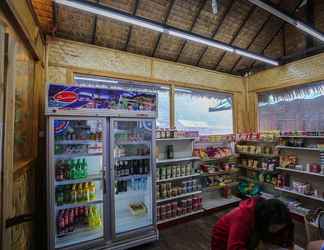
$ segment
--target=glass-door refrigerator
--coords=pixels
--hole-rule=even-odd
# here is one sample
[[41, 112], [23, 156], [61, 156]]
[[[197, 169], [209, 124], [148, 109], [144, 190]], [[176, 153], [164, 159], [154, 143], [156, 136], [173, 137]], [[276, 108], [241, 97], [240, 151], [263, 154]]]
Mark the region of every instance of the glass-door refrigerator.
[[[48, 141], [47, 179], [48, 185], [48, 245], [50, 250], [58, 249], [62, 250], [97, 249], [125, 249], [159, 239], [156, 223], [155, 202], [155, 160], [153, 156], [155, 149], [155, 108], [156, 96], [151, 94], [65, 85], [50, 84], [47, 89]], [[114, 100], [112, 105], [108, 100]]]

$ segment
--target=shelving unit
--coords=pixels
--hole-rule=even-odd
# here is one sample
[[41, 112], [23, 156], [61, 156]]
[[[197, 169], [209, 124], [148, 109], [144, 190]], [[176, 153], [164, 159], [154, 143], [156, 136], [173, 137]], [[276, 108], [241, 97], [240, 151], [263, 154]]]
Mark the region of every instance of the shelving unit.
[[102, 175], [89, 175], [88, 177], [80, 179], [73, 179], [69, 180], [57, 181], [55, 183], [56, 186], [65, 185], [69, 185], [73, 184], [84, 183], [94, 181], [98, 181], [103, 179]]
[[[156, 161], [157, 167], [157, 178], [156, 182], [159, 188], [170, 183], [175, 186], [181, 185], [186, 186], [185, 183], [190, 182], [200, 183], [200, 177], [201, 175], [197, 168], [199, 157], [193, 156], [193, 144], [196, 138], [192, 137], [178, 137], [174, 138], [164, 138], [156, 139], [157, 149], [159, 153], [158, 161]], [[201, 195], [202, 194], [201, 185], [197, 185], [193, 192], [189, 192], [179, 195], [162, 199], [156, 201], [158, 208], [171, 203], [177, 202], [178, 206], [180, 205], [180, 200], [185, 199], [191, 199]], [[199, 210], [195, 211], [163, 220], [158, 221], [159, 225], [183, 218], [186, 218], [203, 212], [202, 208]], [[167, 148], [172, 145], [173, 149], [173, 159], [167, 159]], [[169, 172], [165, 176], [161, 176], [164, 171]], [[162, 191], [160, 189], [156, 192]], [[175, 169], [177, 170], [175, 174]]]
[[[277, 149], [279, 149], [280, 156], [290, 155], [294, 154], [297, 158], [297, 164], [305, 166], [307, 164], [317, 163], [317, 164], [321, 165], [320, 156], [321, 149], [314, 146], [316, 145], [324, 143], [324, 136], [291, 135], [280, 135], [282, 145], [277, 146]], [[289, 173], [290, 182], [295, 181], [307, 183], [311, 183], [312, 188], [317, 188], [319, 194], [322, 194], [324, 190], [322, 187], [322, 177], [324, 177], [323, 173], [318, 173], [300, 170], [295, 169], [286, 167], [278, 167], [277, 170], [288, 175]], [[274, 188], [283, 194], [290, 196], [296, 196], [308, 199], [312, 206], [317, 206], [322, 205], [322, 202], [324, 202], [324, 197], [309, 195], [296, 191], [290, 187], [281, 188], [279, 187]], [[287, 143], [294, 143], [294, 139], [298, 139], [299, 143], [301, 139], [304, 147], [295, 147]], [[291, 212], [301, 216], [305, 215], [295, 211]], [[302, 205], [305, 209], [306, 202], [305, 200]], [[290, 146], [285, 146], [288, 144]]]

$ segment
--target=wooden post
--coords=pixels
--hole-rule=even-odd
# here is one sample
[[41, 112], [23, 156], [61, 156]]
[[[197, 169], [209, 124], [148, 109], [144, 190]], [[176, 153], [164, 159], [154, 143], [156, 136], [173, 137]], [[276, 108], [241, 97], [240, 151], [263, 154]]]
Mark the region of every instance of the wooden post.
[[[10, 36], [6, 34], [5, 37], [5, 57], [4, 92], [4, 97], [5, 105], [4, 116], [3, 145], [5, 145], [3, 148], [3, 162], [5, 163], [3, 166], [3, 190], [5, 190], [2, 197], [3, 211], [3, 218], [4, 222], [9, 218], [13, 217], [12, 201], [13, 191], [13, 179], [14, 157], [13, 153], [14, 151], [14, 133], [15, 111], [15, 86], [16, 64], [16, 43]], [[3, 225], [3, 235], [2, 249], [11, 249], [10, 231], [5, 228], [5, 225]]]

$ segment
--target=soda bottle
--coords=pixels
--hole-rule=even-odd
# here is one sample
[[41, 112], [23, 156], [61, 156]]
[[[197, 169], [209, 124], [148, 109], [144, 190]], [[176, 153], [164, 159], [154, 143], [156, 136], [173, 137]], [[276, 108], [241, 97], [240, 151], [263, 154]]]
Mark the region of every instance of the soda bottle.
[[79, 185], [78, 183], [77, 194], [77, 200], [78, 202], [82, 202], [84, 198], [84, 192], [81, 182]]
[[77, 159], [76, 166], [75, 165], [76, 171], [76, 178], [74, 179], [78, 179], [82, 178], [81, 174], [82, 176], [81, 164], [80, 159]]
[[58, 215], [57, 224], [57, 232], [58, 234], [62, 234], [64, 233], [65, 223], [64, 217], [63, 210], [60, 210]]
[[78, 200], [77, 192], [76, 188], [76, 184], [74, 184], [72, 185], [71, 194], [71, 203], [76, 203]]
[[74, 209], [69, 209], [69, 226], [68, 230], [69, 232], [73, 232], [74, 230]]
[[89, 207], [83, 207], [84, 214], [83, 217], [83, 223], [86, 225], [90, 224], [89, 223]]
[[85, 182], [83, 191], [84, 193], [84, 200], [86, 201], [90, 201], [90, 192], [88, 183], [86, 183]]
[[85, 158], [84, 157], [81, 164], [82, 176], [83, 178], [87, 178], [88, 174], [88, 169], [87, 169], [88, 167], [87, 162]]
[[96, 198], [96, 187], [95, 183], [91, 182], [89, 186], [90, 198], [90, 200], [95, 200]]
[[97, 207], [94, 206], [90, 209], [92, 210], [93, 220], [94, 220], [93, 223], [94, 228], [97, 228], [102, 226], [101, 218], [98, 211]]
[[64, 195], [63, 191], [61, 187], [58, 187], [56, 190], [56, 202], [58, 206], [63, 205], [64, 203]]
[[67, 233], [68, 232], [69, 224], [69, 219], [68, 210], [66, 209], [65, 208], [63, 216], [64, 218], [64, 233]]
[[64, 203], [67, 204], [71, 202], [71, 193], [70, 189], [71, 190], [69, 185], [65, 185], [64, 190]]
[[77, 172], [76, 165], [74, 160], [71, 160], [69, 166], [69, 175], [70, 179], [77, 179]]
[[77, 207], [75, 208], [74, 209], [74, 221], [76, 226], [80, 223], [79, 212], [79, 208]]

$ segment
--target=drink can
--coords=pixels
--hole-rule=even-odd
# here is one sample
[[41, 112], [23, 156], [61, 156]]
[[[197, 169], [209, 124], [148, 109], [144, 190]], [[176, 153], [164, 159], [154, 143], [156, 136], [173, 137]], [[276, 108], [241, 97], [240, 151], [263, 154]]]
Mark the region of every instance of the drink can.
[[186, 200], [181, 200], [180, 203], [180, 207], [183, 207], [181, 208], [186, 207]]
[[171, 216], [174, 217], [178, 216], [177, 215], [177, 209], [178, 208], [174, 209], [173, 208]]
[[181, 167], [181, 176], [185, 176], [186, 174], [186, 167], [187, 166], [183, 165]]
[[161, 220], [160, 219], [161, 210], [160, 206], [157, 206], [157, 221]]
[[160, 186], [160, 192], [162, 192], [166, 191], [166, 184], [164, 183], [163, 182]]
[[182, 208], [180, 207], [178, 207], [177, 210], [177, 216], [180, 216], [182, 212]]
[[167, 219], [171, 218], [172, 214], [172, 211], [170, 210], [166, 213], [166, 217]]
[[171, 166], [168, 166], [166, 172], [167, 170], [166, 176], [167, 174], [166, 178], [169, 179], [171, 178], [172, 174], [172, 170]]
[[171, 203], [167, 203], [169, 204], [166, 204], [166, 212], [170, 212], [171, 210]]
[[173, 187], [175, 188], [172, 188], [171, 195], [173, 196], [177, 196], [178, 195], [177, 192], [177, 187]]
[[170, 182], [166, 183], [166, 188], [167, 190], [171, 190], [172, 188], [172, 184], [173, 183]]
[[167, 179], [166, 178], [166, 167], [161, 167], [161, 175], [160, 176], [161, 180]]
[[160, 213], [163, 214], [164, 213], [165, 215], [166, 211], [166, 205], [161, 205], [160, 208]]
[[201, 209], [202, 207], [202, 196], [199, 196], [198, 199], [198, 208]]
[[172, 166], [172, 178], [178, 177], [177, 176], [177, 166]]
[[190, 163], [188, 163], [186, 167], [186, 174], [187, 176], [191, 175], [192, 171], [192, 168]]
[[179, 177], [181, 176], [181, 167], [179, 164], [177, 167], [177, 172], [176, 176]]

